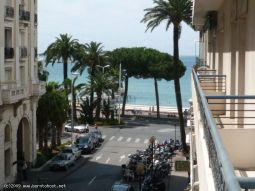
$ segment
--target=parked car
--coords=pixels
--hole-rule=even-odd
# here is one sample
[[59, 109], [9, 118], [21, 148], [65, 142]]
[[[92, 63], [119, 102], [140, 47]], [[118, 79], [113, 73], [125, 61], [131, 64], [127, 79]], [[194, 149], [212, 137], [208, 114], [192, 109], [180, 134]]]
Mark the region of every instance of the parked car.
[[97, 136], [97, 137], [99, 140], [99, 142], [103, 142], [104, 141], [102, 135], [101, 131], [100, 130], [96, 130], [92, 132]]
[[94, 144], [92, 140], [92, 137], [88, 135], [84, 136], [82, 136], [77, 138], [76, 141], [76, 145], [79, 150], [81, 150], [82, 153], [91, 153], [95, 148]]
[[74, 165], [75, 161], [75, 156], [73, 154], [69, 153], [61, 153], [55, 157], [49, 165], [51, 171], [52, 170], [58, 170], [62, 169], [67, 170], [70, 166]]
[[[88, 124], [84, 125], [86, 124], [79, 124], [75, 123], [73, 128], [73, 132], [82, 133], [88, 133], [89, 131], [89, 126]], [[65, 131], [70, 132], [72, 132], [72, 128], [71, 123], [67, 123], [65, 126]]]
[[75, 159], [77, 159], [81, 157], [81, 150], [80, 150], [76, 147], [72, 147], [74, 146], [70, 147], [67, 147], [62, 150], [62, 153], [70, 153], [74, 155], [75, 157]]
[[92, 139], [92, 143], [93, 141], [94, 147], [95, 147], [99, 146], [100, 142], [99, 143], [99, 139], [96, 133], [95, 132], [91, 132], [87, 135], [90, 136]]
[[134, 191], [134, 190], [133, 186], [125, 183], [115, 182], [112, 186], [110, 191]]

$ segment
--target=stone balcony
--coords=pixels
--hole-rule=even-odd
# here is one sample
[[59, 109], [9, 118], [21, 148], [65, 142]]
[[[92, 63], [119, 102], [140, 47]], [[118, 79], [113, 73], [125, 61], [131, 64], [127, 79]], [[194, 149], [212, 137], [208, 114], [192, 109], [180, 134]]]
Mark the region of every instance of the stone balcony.
[[46, 83], [41, 81], [37, 81], [39, 82], [32, 83], [32, 95], [35, 96], [39, 96], [43, 95], [46, 91]]
[[27, 93], [27, 88], [23, 86], [17, 86], [17, 84], [13, 82], [9, 82], [9, 83], [2, 84], [1, 87], [2, 104], [12, 104], [17, 102], [21, 100], [26, 98], [28, 96]]

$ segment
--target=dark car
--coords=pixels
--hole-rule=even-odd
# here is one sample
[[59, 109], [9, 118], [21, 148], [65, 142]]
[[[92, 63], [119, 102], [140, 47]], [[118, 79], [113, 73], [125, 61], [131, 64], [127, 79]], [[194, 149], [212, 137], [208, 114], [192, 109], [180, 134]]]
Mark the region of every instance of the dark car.
[[92, 151], [95, 147], [91, 136], [87, 135], [87, 136], [78, 137], [76, 140], [76, 146], [79, 147], [77, 148], [83, 152], [81, 153], [91, 153]]
[[104, 141], [103, 136], [102, 138], [102, 134], [100, 130], [96, 130], [92, 132], [97, 136], [100, 143]]
[[116, 183], [113, 184], [110, 191], [134, 191], [134, 190], [133, 186], [132, 186], [128, 184], [116, 182]]

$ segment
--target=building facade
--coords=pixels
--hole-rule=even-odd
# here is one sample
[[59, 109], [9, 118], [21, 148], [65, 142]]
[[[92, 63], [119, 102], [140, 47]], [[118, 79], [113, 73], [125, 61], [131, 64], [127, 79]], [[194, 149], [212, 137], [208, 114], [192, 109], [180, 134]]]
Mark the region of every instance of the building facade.
[[0, 173], [0, 188], [4, 183], [14, 182], [19, 177], [20, 169], [19, 161], [23, 158], [28, 162], [32, 164], [36, 157], [36, 111], [38, 99], [45, 91], [45, 84], [40, 82], [38, 79], [37, 52], [37, 0], [1, 0], [0, 3]]
[[200, 38], [199, 42], [200, 52], [198, 65], [193, 70], [192, 77], [191, 130], [191, 190], [199, 190], [204, 191], [217, 190], [247, 190], [255, 188], [255, 94], [255, 62], [255, 0], [193, 0], [193, 24], [196, 30], [200, 32]]

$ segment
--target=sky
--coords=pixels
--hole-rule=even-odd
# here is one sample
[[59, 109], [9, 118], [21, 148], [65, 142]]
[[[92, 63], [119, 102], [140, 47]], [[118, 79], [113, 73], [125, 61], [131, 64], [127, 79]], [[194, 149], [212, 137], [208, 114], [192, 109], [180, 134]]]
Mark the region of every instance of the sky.
[[[38, 45], [39, 53], [44, 52], [49, 44], [55, 41], [56, 37], [60, 34], [66, 33], [70, 35], [75, 39], [78, 39], [80, 43], [88, 43], [92, 41], [100, 42], [104, 45], [104, 50], [111, 50], [122, 47], [142, 47], [153, 48], [163, 52], [173, 54], [173, 37], [172, 26], [167, 32], [165, 28], [165, 23], [162, 23], [159, 27], [154, 29], [153, 32], [149, 31], [145, 32], [146, 28], [146, 24], [140, 22], [145, 14], [144, 9], [154, 7], [153, 0], [38, 0], [38, 17], [39, 21], [38, 30]], [[180, 40], [180, 56], [195, 56], [195, 43], [198, 39], [198, 33], [193, 31], [189, 26], [182, 22], [182, 34]]]

